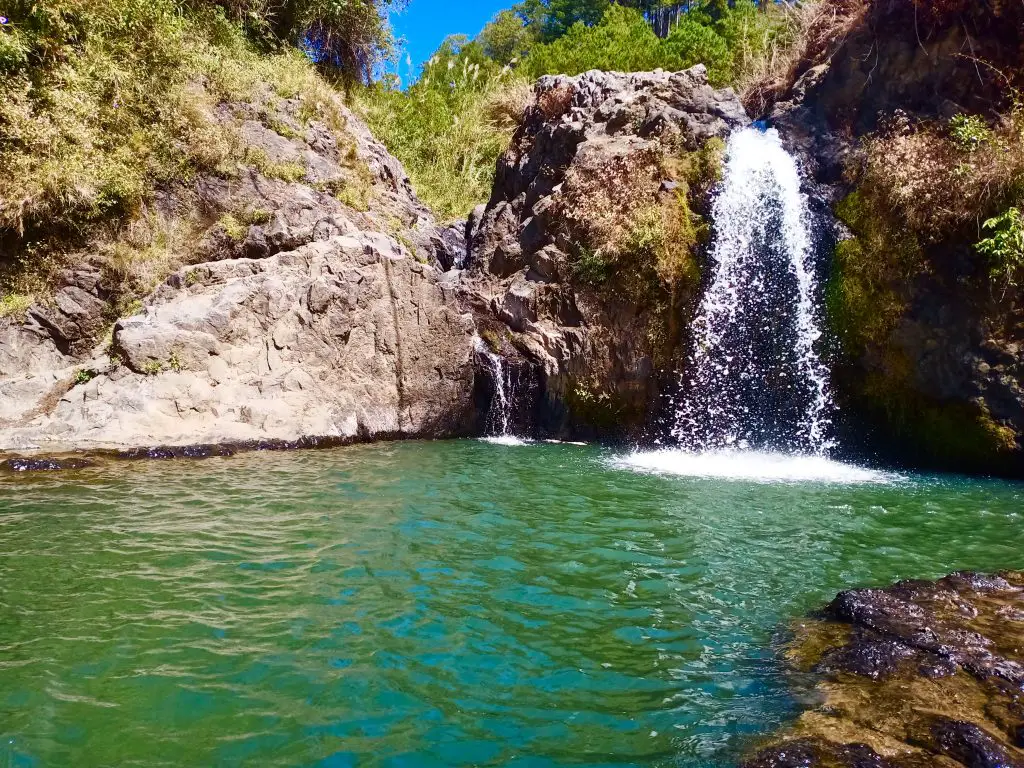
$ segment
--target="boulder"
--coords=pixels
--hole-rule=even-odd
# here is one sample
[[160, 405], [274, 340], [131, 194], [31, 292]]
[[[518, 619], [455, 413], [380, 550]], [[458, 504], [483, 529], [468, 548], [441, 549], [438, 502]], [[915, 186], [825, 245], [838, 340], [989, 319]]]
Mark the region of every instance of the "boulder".
[[117, 322], [111, 349], [123, 364], [69, 389], [52, 411], [2, 433], [9, 448], [66, 444], [89, 447], [201, 444], [265, 439], [296, 440], [305, 436], [344, 438], [436, 436], [455, 434], [471, 421], [474, 323], [456, 307], [453, 293], [441, 285], [437, 271], [419, 262], [397, 242], [378, 233], [336, 236], [264, 259], [235, 259], [207, 263], [171, 277], [148, 299], [142, 314]]
[[799, 621], [787, 655], [802, 675], [814, 675], [816, 707], [804, 713], [794, 725], [771, 739], [772, 743], [743, 763], [744, 768], [831, 768], [835, 766], [885, 768], [965, 767], [1022, 768], [1024, 759], [1020, 737], [1024, 711], [1024, 573], [1010, 572], [993, 576], [961, 572], [939, 580], [902, 582], [883, 589], [850, 590], [840, 594], [820, 615]]

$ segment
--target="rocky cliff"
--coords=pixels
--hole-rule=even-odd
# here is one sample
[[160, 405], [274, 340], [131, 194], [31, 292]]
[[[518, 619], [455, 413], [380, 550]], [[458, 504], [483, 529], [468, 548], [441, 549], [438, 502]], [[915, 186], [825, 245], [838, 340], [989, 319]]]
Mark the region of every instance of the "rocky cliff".
[[592, 72], [576, 77], [544, 77], [537, 83], [533, 99], [507, 153], [501, 158], [491, 202], [474, 212], [471, 224], [469, 269], [463, 285], [468, 301], [502, 323], [491, 327], [493, 345], [522, 359], [536, 373], [538, 428], [547, 435], [638, 435], [658, 408], [658, 396], [672, 386], [688, 340], [684, 330], [701, 282], [699, 250], [709, 232], [705, 216], [709, 193], [719, 174], [723, 141], [733, 129], [750, 123], [735, 93], [711, 88], [702, 65], [687, 71], [625, 74]]
[[479, 351], [483, 342], [504, 354], [525, 384], [519, 428], [550, 436], [636, 431], [643, 425], [659, 391], [658, 367], [672, 368], [686, 340], [681, 321], [699, 286], [698, 246], [708, 231], [701, 212], [716, 176], [721, 139], [748, 120], [735, 93], [711, 89], [702, 66], [683, 73], [600, 74], [542, 79], [510, 150], [502, 159], [492, 200], [465, 223], [439, 226], [415, 197], [402, 168], [343, 106], [344, 131], [301, 120], [295, 104], [268, 96], [264, 103], [221, 105], [219, 118], [236, 126], [247, 147], [246, 161], [233, 178], [200, 178], [192, 187], [165, 191], [161, 204], [169, 217], [182, 208], [204, 212], [203, 232], [176, 259], [180, 266], [127, 312], [110, 261], [85, 252], [65, 273], [51, 301], [30, 307], [23, 319], [0, 320], [0, 448], [10, 450], [205, 444], [322, 438], [338, 441], [387, 437], [436, 437], [480, 433], [494, 384]]
[[846, 416], [844, 443], [891, 460], [947, 469], [1020, 474], [1024, 471], [1024, 370], [1021, 360], [1024, 326], [1018, 274], [1004, 270], [975, 246], [984, 237], [983, 222], [1021, 203], [1024, 154], [1017, 98], [1024, 59], [1024, 11], [1018, 4], [992, 3], [839, 0], [827, 3], [786, 80], [748, 100], [750, 108], [778, 126], [802, 160], [817, 195], [836, 216], [840, 234], [829, 282], [828, 307], [836, 349], [833, 379]]
[[474, 325], [442, 273], [462, 253], [413, 194], [403, 169], [342, 105], [343, 131], [300, 119], [298, 104], [267, 95], [263, 103], [222, 105], [217, 119], [232, 124], [246, 145], [246, 162], [229, 178], [203, 177], [190, 187], [165, 190], [158, 204], [167, 220], [197, 210], [203, 223], [200, 236], [174, 256], [181, 266], [126, 313], [117, 299], [123, 285], [109, 258], [83, 252], [66, 271], [51, 300], [28, 308], [24, 318], [0, 319], [0, 449], [118, 447], [325, 438], [338, 440], [461, 434], [473, 430]]

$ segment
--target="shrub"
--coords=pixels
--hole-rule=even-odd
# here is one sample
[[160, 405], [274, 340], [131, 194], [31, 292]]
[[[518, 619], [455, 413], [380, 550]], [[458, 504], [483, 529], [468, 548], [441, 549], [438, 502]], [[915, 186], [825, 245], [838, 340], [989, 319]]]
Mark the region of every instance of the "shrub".
[[990, 259], [990, 273], [994, 279], [1000, 280], [1004, 283], [1004, 287], [1017, 286], [1017, 277], [1024, 268], [1024, 216], [1019, 208], [1011, 207], [1002, 215], [986, 220], [983, 225], [984, 230], [990, 232], [991, 236], [980, 241], [977, 245], [978, 251]]
[[984, 119], [979, 116], [973, 115], [958, 114], [951, 119], [949, 127], [951, 140], [961, 149], [968, 152], [973, 152], [992, 139], [992, 133]]
[[34, 302], [33, 296], [12, 293], [0, 297], [0, 319], [7, 317], [12, 317], [16, 319], [21, 319]]
[[422, 77], [404, 93], [389, 83], [382, 83], [358, 93], [358, 105], [374, 133], [405, 166], [420, 196], [443, 218], [458, 218], [489, 197], [498, 157], [507, 147], [529, 97], [529, 87], [507, 67], [501, 67], [486, 57], [478, 44], [455, 38], [447, 41], [425, 67]]

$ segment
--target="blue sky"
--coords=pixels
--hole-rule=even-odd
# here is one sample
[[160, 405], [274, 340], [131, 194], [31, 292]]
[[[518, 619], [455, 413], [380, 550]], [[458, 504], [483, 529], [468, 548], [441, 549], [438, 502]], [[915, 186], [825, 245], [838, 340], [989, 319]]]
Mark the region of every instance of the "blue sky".
[[451, 34], [464, 34], [473, 38], [497, 12], [514, 4], [515, 0], [410, 0], [406, 11], [392, 14], [391, 19], [397, 36], [405, 39], [405, 48], [398, 72], [406, 86], [409, 80], [409, 66], [405, 56], [406, 52], [412, 63], [413, 76], [418, 75], [421, 64], [428, 59], [446, 37]]

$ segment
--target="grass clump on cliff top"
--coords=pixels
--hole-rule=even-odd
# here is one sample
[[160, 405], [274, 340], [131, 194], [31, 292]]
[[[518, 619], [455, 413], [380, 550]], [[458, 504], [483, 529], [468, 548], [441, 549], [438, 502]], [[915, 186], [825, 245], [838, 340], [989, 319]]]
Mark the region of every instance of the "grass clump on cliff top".
[[405, 91], [399, 90], [397, 81], [387, 79], [359, 93], [358, 103], [375, 135], [403, 162], [420, 196], [443, 219], [458, 218], [489, 197], [497, 159], [507, 147], [528, 100], [530, 86], [509, 67], [501, 65], [486, 56], [481, 45], [463, 38], [449, 38], [425, 65], [421, 77]]

